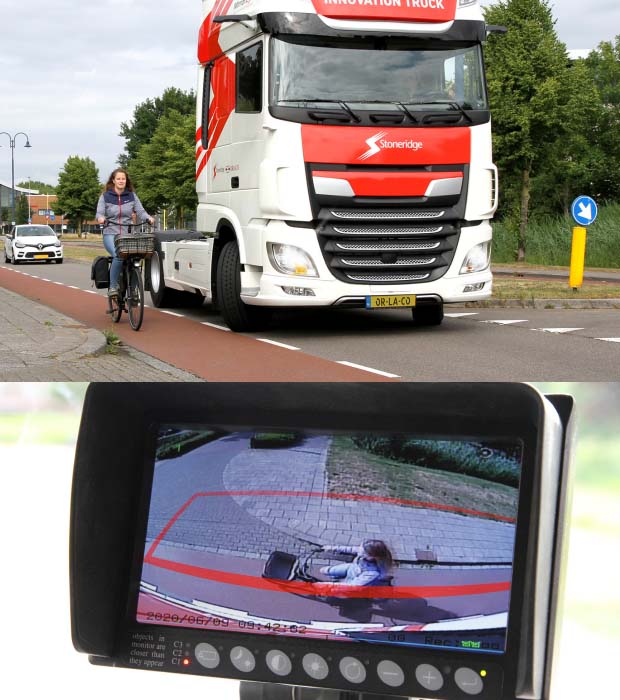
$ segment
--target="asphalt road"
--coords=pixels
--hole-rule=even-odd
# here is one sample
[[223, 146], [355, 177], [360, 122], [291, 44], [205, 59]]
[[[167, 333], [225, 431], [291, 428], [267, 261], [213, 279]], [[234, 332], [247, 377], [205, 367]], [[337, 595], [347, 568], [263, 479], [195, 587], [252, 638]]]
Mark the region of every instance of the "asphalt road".
[[[262, 333], [238, 335], [228, 332], [217, 311], [207, 306], [197, 309], [173, 309], [173, 313], [200, 324], [207, 324], [226, 333], [231, 362], [235, 361], [235, 348], [247, 338], [253, 338], [294, 353], [298, 352], [353, 368], [362, 368], [360, 375], [422, 381], [607, 381], [620, 379], [620, 313], [613, 309], [481, 309], [447, 308], [447, 317], [441, 327], [425, 329], [413, 328], [408, 311], [319, 310], [279, 313], [272, 328]], [[19, 266], [18, 271], [92, 292], [89, 265], [67, 261], [62, 265], [37, 265]], [[53, 307], [55, 299], [42, 300]]]

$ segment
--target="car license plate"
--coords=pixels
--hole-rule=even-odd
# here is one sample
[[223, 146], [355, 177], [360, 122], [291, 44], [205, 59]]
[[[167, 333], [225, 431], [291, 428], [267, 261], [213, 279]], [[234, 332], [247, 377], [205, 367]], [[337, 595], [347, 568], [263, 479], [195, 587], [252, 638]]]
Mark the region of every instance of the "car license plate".
[[34, 255], [35, 260], [36, 259], [48, 259], [48, 254], [38, 254]]
[[366, 297], [366, 309], [380, 309], [399, 308], [416, 307], [416, 295], [374, 295]]

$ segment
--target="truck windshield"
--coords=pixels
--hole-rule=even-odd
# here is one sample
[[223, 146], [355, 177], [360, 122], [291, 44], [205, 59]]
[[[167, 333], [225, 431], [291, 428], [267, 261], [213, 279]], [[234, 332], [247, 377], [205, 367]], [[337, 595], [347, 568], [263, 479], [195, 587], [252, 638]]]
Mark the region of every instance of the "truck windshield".
[[346, 111], [343, 104], [356, 115], [360, 110], [377, 109], [381, 104], [403, 106], [412, 111], [429, 110], [488, 110], [481, 50], [479, 45], [454, 48], [443, 45], [441, 49], [413, 48], [402, 41], [378, 40], [337, 41], [308, 44], [307, 37], [302, 40], [296, 37], [279, 37], [272, 40], [270, 95], [270, 104], [274, 107], [293, 107], [302, 108], [324, 103], [337, 111]]

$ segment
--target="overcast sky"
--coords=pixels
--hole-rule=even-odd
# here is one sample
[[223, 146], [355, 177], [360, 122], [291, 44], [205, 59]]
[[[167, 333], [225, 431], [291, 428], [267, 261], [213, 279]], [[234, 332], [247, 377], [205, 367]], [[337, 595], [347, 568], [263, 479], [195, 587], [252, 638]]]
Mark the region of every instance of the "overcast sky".
[[[56, 184], [59, 172], [70, 155], [93, 158], [99, 170], [101, 181], [107, 178], [124, 146], [124, 140], [118, 136], [121, 122], [131, 120], [135, 106], [147, 99], [161, 95], [165, 88], [172, 86], [185, 90], [196, 89], [196, 41], [201, 19], [201, 0], [51, 0], [28, 0], [0, 0], [0, 130], [14, 134], [21, 131], [28, 133], [32, 147], [24, 150], [25, 137], [17, 136], [15, 151], [15, 183], [31, 179]], [[556, 0], [554, 7], [559, 37], [571, 49], [590, 49], [620, 33], [620, 3], [616, 0], [589, 0], [587, 4], [568, 0]], [[7, 136], [0, 136], [0, 182], [11, 184], [11, 153]], [[483, 0], [483, 5], [492, 4], [492, 0]]]

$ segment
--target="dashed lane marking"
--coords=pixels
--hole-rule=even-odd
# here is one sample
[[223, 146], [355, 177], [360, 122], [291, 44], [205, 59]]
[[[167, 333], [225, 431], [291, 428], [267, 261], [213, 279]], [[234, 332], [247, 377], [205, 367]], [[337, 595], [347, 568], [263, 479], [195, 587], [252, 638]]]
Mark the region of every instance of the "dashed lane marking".
[[223, 331], [230, 332], [230, 328], [216, 324], [209, 322], [201, 322], [201, 325], [203, 325], [219, 330]]
[[598, 338], [595, 340], [598, 340], [608, 342], [620, 343], [620, 338]]
[[371, 368], [350, 362], [346, 361], [337, 361], [337, 363], [346, 366], [368, 372], [376, 374], [382, 376], [390, 378], [400, 378], [399, 375], [394, 374]]
[[262, 342], [274, 345], [282, 348], [291, 350], [295, 351], [299, 351], [301, 349], [300, 348], [275, 341], [268, 339], [256, 338], [261, 342]]
[[479, 315], [479, 312], [473, 312], [469, 313], [445, 313], [444, 316], [451, 318], [459, 318], [473, 316]]
[[542, 328], [540, 329], [531, 329], [539, 331], [558, 334], [562, 334], [574, 332], [586, 329], [582, 328]]
[[181, 318], [184, 318], [184, 315], [180, 313], [174, 312], [167, 310], [159, 309], [160, 312], [165, 314]]
[[527, 323], [529, 320], [485, 320], [481, 322], [483, 323], [501, 325], [509, 325], [521, 323]]

